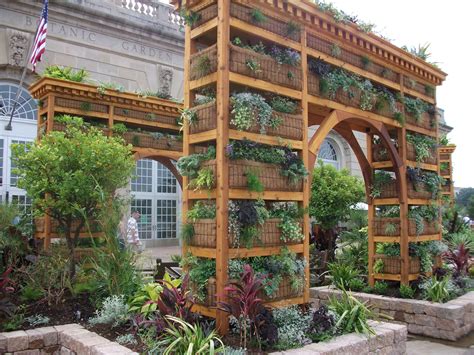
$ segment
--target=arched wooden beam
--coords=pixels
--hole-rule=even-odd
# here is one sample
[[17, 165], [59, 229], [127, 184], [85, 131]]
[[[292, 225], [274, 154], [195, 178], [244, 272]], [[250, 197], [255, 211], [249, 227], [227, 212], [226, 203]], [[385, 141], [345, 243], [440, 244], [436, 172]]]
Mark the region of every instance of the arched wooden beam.
[[[323, 121], [311, 139], [309, 143], [310, 158], [309, 162], [311, 167], [314, 166], [321, 145], [331, 130], [336, 128], [342, 121], [346, 124], [350, 122], [359, 123], [370, 127], [381, 138], [388, 150], [393, 166], [393, 171], [395, 172], [398, 183], [397, 185], [400, 192], [401, 170], [403, 164], [399, 156], [398, 152], [393, 143], [386, 127], [383, 123], [374, 121], [352, 114], [334, 109]], [[404, 202], [404, 195], [399, 193], [400, 201]]]
[[183, 186], [183, 181], [182, 177], [175, 166], [172, 162], [172, 160], [177, 160], [172, 158], [164, 156], [150, 155], [141, 154], [137, 152], [134, 155], [135, 160], [144, 159], [151, 159], [159, 162], [165, 166], [173, 175], [177, 180], [182, 190]]

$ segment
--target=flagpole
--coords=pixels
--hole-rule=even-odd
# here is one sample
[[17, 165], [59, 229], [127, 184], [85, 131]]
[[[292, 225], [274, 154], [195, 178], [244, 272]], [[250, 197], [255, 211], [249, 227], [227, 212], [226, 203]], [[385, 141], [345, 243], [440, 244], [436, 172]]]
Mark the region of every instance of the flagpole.
[[23, 69], [15, 99], [13, 102], [13, 107], [10, 116], [8, 124], [5, 126], [5, 130], [8, 131], [12, 131], [12, 121], [18, 102], [21, 91], [28, 67], [29, 61], [30, 61], [30, 57], [32, 53], [32, 49], [34, 45], [34, 42], [38, 33], [39, 27], [38, 25], [35, 33], [32, 39], [31, 43], [29, 47], [28, 54], [25, 59], [26, 64], [25, 65]]

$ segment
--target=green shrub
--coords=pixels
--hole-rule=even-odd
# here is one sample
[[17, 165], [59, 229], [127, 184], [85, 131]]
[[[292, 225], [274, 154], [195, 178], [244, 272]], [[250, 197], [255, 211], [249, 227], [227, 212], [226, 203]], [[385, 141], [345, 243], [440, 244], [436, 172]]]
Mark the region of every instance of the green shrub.
[[401, 298], [411, 299], [414, 298], [415, 292], [415, 290], [408, 285], [401, 284], [400, 287], [400, 294]]

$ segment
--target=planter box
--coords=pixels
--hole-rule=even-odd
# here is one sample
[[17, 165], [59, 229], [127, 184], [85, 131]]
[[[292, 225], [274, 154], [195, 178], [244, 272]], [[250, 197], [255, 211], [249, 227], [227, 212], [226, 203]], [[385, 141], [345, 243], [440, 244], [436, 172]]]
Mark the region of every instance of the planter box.
[[[399, 275], [401, 272], [401, 265], [402, 261], [401, 257], [395, 256], [388, 256], [380, 254], [375, 254], [373, 258], [374, 262], [380, 259], [384, 262], [383, 269], [380, 273], [385, 274], [390, 274]], [[409, 274], [418, 274], [420, 271], [420, 261], [419, 257], [410, 257]]]
[[[301, 91], [302, 85], [302, 72], [301, 65], [293, 66], [286, 64], [280, 64], [274, 60], [271, 56], [257, 53], [249, 49], [243, 48], [230, 44], [230, 71], [248, 76]], [[249, 68], [247, 64], [250, 61], [259, 66], [258, 70], [254, 71]]]
[[[275, 294], [270, 297], [266, 295], [263, 291], [257, 295], [265, 302], [268, 302], [290, 298], [302, 296], [303, 290], [299, 292], [292, 289], [290, 281], [288, 277], [283, 277], [282, 281], [280, 282], [279, 287]], [[206, 298], [202, 302], [196, 301], [197, 304], [201, 304], [209, 307], [216, 305], [216, 282], [215, 278], [210, 278], [207, 285]], [[191, 290], [194, 288], [191, 286]]]
[[251, 16], [253, 9], [235, 3], [231, 3], [230, 11], [231, 17], [236, 18], [251, 24], [255, 26], [274, 33], [300, 43], [301, 35], [301, 31], [296, 31], [291, 34], [288, 34], [288, 23], [266, 16], [266, 20], [260, 23], [256, 23]]
[[[287, 177], [281, 175], [281, 167], [278, 165], [245, 160], [231, 160], [229, 163], [229, 171], [228, 182], [229, 188], [236, 189], [247, 189], [247, 173], [250, 171], [257, 174], [265, 189], [269, 191], [287, 191], [302, 192], [303, 182], [301, 179], [297, 184], [291, 184]], [[202, 163], [201, 168], [211, 168], [216, 177], [216, 163], [215, 159]]]
[[[216, 248], [216, 223], [215, 219], [200, 219], [193, 223], [194, 229], [194, 235], [189, 245], [199, 247]], [[285, 242], [281, 241], [281, 231], [278, 226], [282, 220], [275, 218], [272, 219], [267, 219], [263, 225], [259, 227], [259, 239], [254, 242], [253, 246], [262, 246], [266, 247], [275, 246], [281, 246], [295, 244], [299, 244], [295, 241]], [[229, 241], [229, 248], [237, 248], [239, 246], [233, 236], [230, 236]], [[240, 245], [241, 249], [245, 247], [244, 245]]]
[[[298, 140], [302, 140], [303, 134], [303, 122], [302, 115], [298, 114], [287, 114], [274, 111], [273, 116], [278, 118], [282, 123], [276, 128], [267, 127], [266, 131], [266, 135]], [[190, 133], [193, 134], [211, 130], [217, 128], [217, 118], [216, 103], [214, 102], [205, 104], [194, 107], [197, 117], [197, 121], [190, 126]], [[256, 124], [245, 131], [248, 132], [260, 134], [260, 127]], [[229, 128], [237, 129], [232, 123]]]
[[368, 321], [376, 334], [369, 337], [361, 334], [353, 333], [338, 336], [327, 341], [317, 343], [313, 343], [300, 348], [271, 353], [269, 354], [290, 355], [310, 354], [321, 355], [352, 354], [364, 355], [369, 354], [382, 354], [401, 355], [406, 353], [407, 328], [405, 325], [382, 322]]
[[[407, 142], [407, 160], [413, 161], [417, 161], [416, 157], [416, 153], [415, 146], [411, 143]], [[430, 156], [426, 158], [422, 161], [424, 163], [436, 165], [437, 163], [437, 149], [432, 147], [431, 152], [431, 156]]]
[[[355, 297], [364, 302], [367, 301], [377, 310], [394, 318], [394, 322], [407, 324], [409, 333], [454, 341], [470, 333], [474, 328], [474, 290], [468, 293], [455, 299], [443, 304], [420, 300], [402, 299], [382, 296], [364, 293], [352, 293]], [[318, 306], [322, 303], [327, 303], [328, 297], [333, 297], [340, 294], [339, 290], [325, 286], [310, 288], [310, 299]]]
[[158, 138], [153, 137], [152, 135], [147, 133], [133, 132], [125, 132], [122, 136], [126, 143], [133, 145], [135, 147], [150, 148], [163, 150], [182, 151], [182, 146], [183, 144], [181, 140], [170, 138], [165, 136]]
[[85, 329], [80, 324], [64, 324], [66, 325], [52, 326], [39, 328], [23, 331], [24, 330], [0, 333], [0, 354], [6, 353], [14, 355], [37, 354], [66, 354], [70, 355], [95, 354], [108, 354], [135, 355], [139, 354], [115, 342], [113, 342], [95, 333]]

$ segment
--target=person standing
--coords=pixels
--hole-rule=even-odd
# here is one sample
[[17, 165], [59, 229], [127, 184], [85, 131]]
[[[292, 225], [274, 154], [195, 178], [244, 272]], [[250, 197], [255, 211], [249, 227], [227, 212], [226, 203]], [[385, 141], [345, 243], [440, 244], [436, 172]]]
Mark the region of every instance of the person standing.
[[127, 225], [127, 242], [130, 248], [135, 251], [137, 252], [141, 252], [141, 246], [142, 244], [139, 238], [138, 226], [138, 222], [140, 217], [140, 214], [138, 210], [133, 210], [131, 216], [128, 220]]

